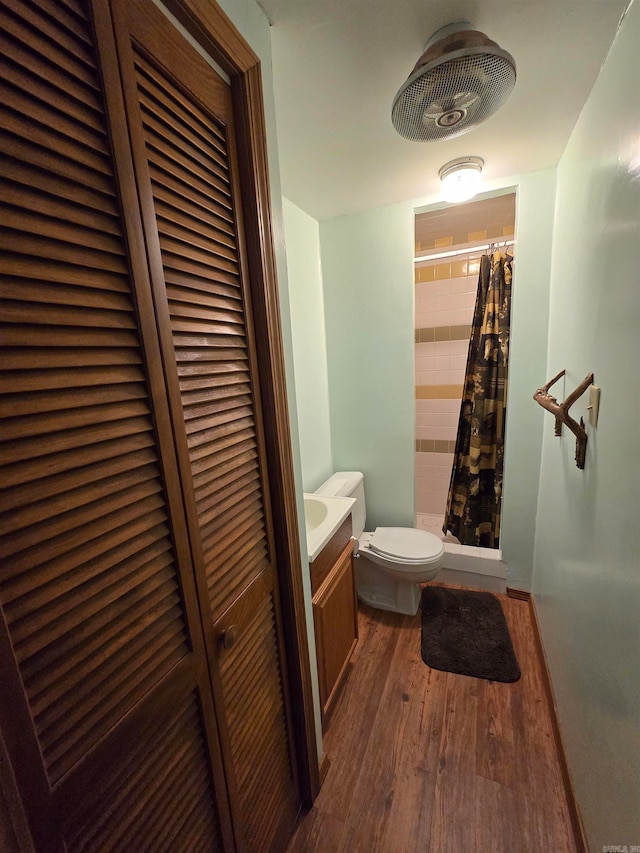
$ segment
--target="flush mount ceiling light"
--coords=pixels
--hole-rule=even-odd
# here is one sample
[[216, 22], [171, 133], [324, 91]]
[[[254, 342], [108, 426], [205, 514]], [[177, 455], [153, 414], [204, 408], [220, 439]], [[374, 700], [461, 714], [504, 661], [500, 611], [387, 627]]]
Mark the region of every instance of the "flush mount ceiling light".
[[468, 156], [455, 159], [443, 165], [439, 171], [439, 176], [442, 183], [442, 196], [444, 200], [453, 203], [466, 201], [474, 197], [480, 189], [481, 183], [481, 173], [484, 161], [481, 157]]

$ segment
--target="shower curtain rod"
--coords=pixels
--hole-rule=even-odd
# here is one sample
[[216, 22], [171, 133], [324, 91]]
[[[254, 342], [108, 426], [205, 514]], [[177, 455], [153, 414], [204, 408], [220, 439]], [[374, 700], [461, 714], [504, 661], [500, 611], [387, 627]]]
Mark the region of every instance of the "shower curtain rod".
[[465, 249], [452, 250], [439, 253], [432, 253], [414, 257], [414, 263], [422, 262], [447, 258], [465, 254], [469, 254], [473, 252], [483, 251], [492, 247], [499, 248], [514, 245], [515, 240], [511, 239], [506, 241], [491, 242], [483, 245], [475, 246]]

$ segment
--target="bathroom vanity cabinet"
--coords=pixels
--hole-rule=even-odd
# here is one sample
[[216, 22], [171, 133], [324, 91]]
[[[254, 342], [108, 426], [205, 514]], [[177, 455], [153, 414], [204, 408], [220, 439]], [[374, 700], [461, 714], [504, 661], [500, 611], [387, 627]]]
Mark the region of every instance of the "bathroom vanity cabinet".
[[351, 537], [352, 524], [350, 515], [334, 535], [311, 565], [311, 582], [322, 723], [324, 728], [348, 668], [349, 662], [358, 639], [357, 600], [353, 562], [353, 551]]

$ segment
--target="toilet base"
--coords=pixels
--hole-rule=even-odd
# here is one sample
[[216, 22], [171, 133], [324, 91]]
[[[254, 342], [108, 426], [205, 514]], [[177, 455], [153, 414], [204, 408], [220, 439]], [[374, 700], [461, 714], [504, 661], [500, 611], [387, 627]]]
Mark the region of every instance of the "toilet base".
[[395, 579], [386, 573], [372, 562], [361, 556], [356, 562], [356, 584], [359, 599], [373, 608], [410, 615], [416, 615], [420, 603], [421, 591], [419, 584]]

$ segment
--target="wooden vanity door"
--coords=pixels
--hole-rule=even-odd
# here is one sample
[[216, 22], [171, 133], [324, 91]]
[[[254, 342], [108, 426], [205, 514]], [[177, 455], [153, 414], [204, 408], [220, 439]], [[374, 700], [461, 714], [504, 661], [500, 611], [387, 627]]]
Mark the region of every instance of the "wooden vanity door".
[[314, 593], [313, 607], [318, 667], [320, 701], [323, 726], [334, 703], [342, 682], [346, 674], [350, 659], [358, 640], [358, 622], [357, 597], [354, 576], [352, 543], [349, 542], [320, 586]]
[[250, 853], [282, 850], [293, 826], [300, 804], [288, 710], [269, 503], [268, 472], [262, 429], [258, 369], [251, 323], [250, 290], [246, 279], [230, 88], [149, 0], [123, 0], [114, 4], [120, 63], [160, 331], [166, 377], [214, 689], [237, 840]]

